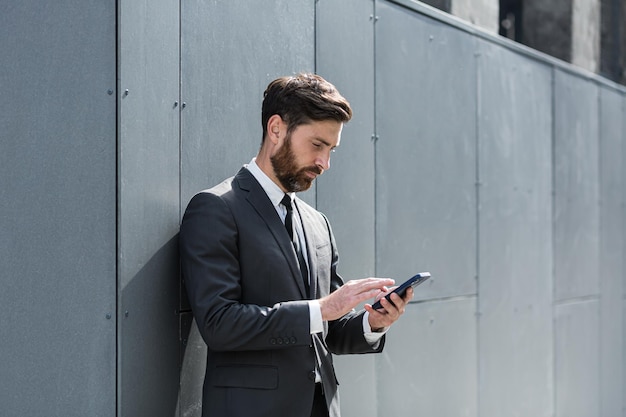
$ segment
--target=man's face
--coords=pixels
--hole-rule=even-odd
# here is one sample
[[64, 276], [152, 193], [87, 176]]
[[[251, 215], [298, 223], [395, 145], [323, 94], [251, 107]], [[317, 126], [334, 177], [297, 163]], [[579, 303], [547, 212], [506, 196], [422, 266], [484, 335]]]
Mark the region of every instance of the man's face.
[[328, 121], [314, 121], [307, 124], [297, 126], [292, 132], [285, 137], [282, 145], [270, 159], [276, 177], [287, 192], [298, 192], [308, 190], [311, 186], [314, 179], [330, 167], [330, 154], [339, 144], [342, 127], [342, 123], [330, 120]]

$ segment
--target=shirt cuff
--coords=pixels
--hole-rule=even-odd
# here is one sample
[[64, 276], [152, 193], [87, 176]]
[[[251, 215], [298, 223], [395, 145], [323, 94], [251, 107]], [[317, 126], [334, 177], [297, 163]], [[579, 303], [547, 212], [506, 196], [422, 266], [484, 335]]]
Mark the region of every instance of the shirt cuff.
[[320, 304], [318, 300], [312, 300], [307, 304], [309, 304], [310, 324], [310, 334], [315, 334], [323, 332], [323, 323]]
[[373, 348], [377, 348], [381, 338], [385, 335], [389, 328], [390, 327], [385, 327], [382, 331], [378, 332], [372, 332], [368, 319], [370, 314], [366, 311], [363, 317], [363, 331], [365, 339]]

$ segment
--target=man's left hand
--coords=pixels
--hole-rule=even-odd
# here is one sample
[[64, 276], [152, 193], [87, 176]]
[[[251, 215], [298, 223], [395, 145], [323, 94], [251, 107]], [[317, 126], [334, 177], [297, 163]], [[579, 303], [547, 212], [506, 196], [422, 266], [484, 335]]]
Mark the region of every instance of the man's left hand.
[[384, 328], [388, 327], [395, 323], [405, 311], [406, 306], [413, 297], [413, 289], [409, 287], [403, 297], [401, 297], [397, 294], [393, 293], [391, 295], [391, 302], [384, 297], [390, 293], [385, 291], [375, 298], [380, 301], [383, 308], [376, 310], [372, 308], [371, 304], [365, 304], [364, 309], [369, 312], [369, 316], [368, 320], [372, 331], [379, 331]]

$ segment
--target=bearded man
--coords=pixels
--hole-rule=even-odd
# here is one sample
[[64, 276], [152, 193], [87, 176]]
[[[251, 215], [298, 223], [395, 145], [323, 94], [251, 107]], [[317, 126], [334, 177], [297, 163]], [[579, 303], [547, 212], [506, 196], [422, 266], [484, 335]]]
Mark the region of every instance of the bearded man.
[[[277, 417], [340, 416], [338, 385], [331, 354], [374, 353], [383, 351], [386, 330], [402, 315], [413, 294], [411, 289], [402, 298], [392, 293], [391, 302], [384, 298], [395, 281], [384, 278], [365, 278], [344, 282], [337, 271], [338, 253], [328, 218], [294, 195], [310, 188], [315, 178], [329, 169], [331, 152], [340, 145], [342, 126], [352, 118], [351, 106], [330, 82], [315, 74], [300, 74], [275, 79], [266, 88], [262, 108], [263, 140], [258, 154], [233, 177], [194, 196], [187, 207], [180, 229], [181, 267], [193, 313], [207, 348], [207, 362], [203, 394], [203, 417]], [[358, 312], [356, 306], [370, 299], [381, 300], [382, 308], [375, 310], [368, 303]]]

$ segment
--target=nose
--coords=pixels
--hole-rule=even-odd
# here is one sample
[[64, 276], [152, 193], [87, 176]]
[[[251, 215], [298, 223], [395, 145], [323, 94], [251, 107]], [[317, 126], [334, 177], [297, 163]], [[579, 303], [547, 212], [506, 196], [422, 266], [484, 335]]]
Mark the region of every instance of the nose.
[[330, 167], [330, 151], [327, 152], [323, 154], [325, 155], [320, 155], [316, 160], [316, 165], [322, 169], [327, 171]]

